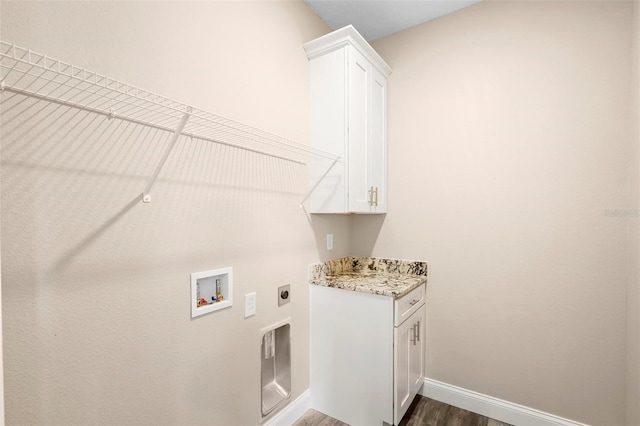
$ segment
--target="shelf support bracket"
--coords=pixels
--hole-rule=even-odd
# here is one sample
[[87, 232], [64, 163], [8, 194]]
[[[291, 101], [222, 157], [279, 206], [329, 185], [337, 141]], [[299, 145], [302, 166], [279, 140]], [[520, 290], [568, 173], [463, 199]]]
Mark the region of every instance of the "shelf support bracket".
[[340, 157], [337, 157], [325, 172], [311, 189], [301, 201], [300, 204], [300, 209], [304, 208], [303, 205], [306, 200], [310, 197], [313, 192], [319, 185], [329, 173], [332, 169], [337, 163], [340, 159]]
[[150, 192], [160, 172], [164, 166], [170, 154], [182, 133], [193, 109], [189, 107], [181, 119], [180, 123], [173, 133], [170, 141], [147, 186], [142, 194], [142, 202], [147, 203], [151, 203], [151, 197]]

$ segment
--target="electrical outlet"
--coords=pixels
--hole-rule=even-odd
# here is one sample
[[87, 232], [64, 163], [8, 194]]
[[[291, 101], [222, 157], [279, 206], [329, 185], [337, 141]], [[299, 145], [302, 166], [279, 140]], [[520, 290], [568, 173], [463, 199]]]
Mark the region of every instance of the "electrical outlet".
[[327, 250], [333, 250], [333, 234], [327, 234]]
[[245, 312], [244, 317], [247, 318], [256, 314], [256, 293], [254, 292], [245, 295]]
[[288, 285], [285, 285], [278, 288], [278, 306], [280, 306], [289, 302], [291, 298], [291, 292], [289, 283]]

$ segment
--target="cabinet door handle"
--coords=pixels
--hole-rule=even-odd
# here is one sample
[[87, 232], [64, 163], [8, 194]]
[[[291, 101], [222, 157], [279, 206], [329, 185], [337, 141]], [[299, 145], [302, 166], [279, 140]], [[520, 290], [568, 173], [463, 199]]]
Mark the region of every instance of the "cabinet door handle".
[[372, 185], [368, 191], [369, 195], [368, 205], [373, 206], [374, 201], [374, 188]]
[[420, 322], [419, 320], [416, 324], [416, 339], [419, 343], [420, 341]]
[[374, 191], [374, 206], [378, 207], [378, 187], [376, 187]]

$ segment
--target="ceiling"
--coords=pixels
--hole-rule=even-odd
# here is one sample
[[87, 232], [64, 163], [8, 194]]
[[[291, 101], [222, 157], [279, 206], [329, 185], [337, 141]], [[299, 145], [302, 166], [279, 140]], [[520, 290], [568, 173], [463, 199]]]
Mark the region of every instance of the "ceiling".
[[368, 41], [374, 40], [439, 17], [479, 2], [481, 0], [303, 0], [313, 10], [333, 29], [338, 29], [350, 24], [354, 26], [361, 35]]

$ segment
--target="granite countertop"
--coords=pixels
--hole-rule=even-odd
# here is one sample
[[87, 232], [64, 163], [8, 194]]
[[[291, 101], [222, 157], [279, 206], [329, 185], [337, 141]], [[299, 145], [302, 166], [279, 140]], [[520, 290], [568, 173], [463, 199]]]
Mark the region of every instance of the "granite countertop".
[[309, 270], [309, 280], [310, 284], [393, 297], [398, 299], [427, 281], [427, 262], [363, 257], [354, 257], [350, 256], [310, 265]]

